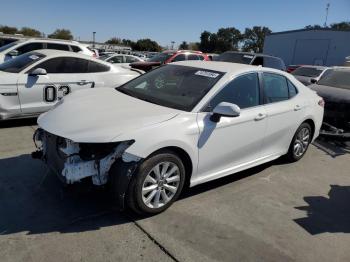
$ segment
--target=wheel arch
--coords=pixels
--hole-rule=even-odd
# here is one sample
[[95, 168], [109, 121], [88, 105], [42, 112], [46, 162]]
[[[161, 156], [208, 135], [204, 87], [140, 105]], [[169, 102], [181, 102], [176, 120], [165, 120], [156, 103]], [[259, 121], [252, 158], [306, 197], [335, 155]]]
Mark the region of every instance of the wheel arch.
[[187, 151], [180, 147], [176, 146], [167, 146], [159, 149], [158, 149], [150, 154], [147, 158], [154, 155], [165, 151], [172, 152], [178, 156], [180, 158], [184, 165], [185, 169], [185, 178], [186, 176], [185, 184], [188, 185], [189, 185], [191, 176], [192, 176], [193, 172], [193, 167], [194, 165], [189, 153]]

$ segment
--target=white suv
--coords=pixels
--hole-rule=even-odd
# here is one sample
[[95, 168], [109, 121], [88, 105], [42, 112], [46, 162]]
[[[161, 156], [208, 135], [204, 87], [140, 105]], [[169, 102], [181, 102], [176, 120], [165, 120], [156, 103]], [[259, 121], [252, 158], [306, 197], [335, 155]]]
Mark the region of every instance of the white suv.
[[75, 41], [65, 40], [43, 39], [37, 39], [34, 38], [25, 40], [20, 40], [11, 43], [4, 46], [0, 47], [0, 63], [2, 63], [13, 58], [17, 56], [34, 50], [45, 49], [52, 49], [57, 50], [68, 51], [85, 54], [86, 55], [92, 56], [95, 54], [85, 46]]

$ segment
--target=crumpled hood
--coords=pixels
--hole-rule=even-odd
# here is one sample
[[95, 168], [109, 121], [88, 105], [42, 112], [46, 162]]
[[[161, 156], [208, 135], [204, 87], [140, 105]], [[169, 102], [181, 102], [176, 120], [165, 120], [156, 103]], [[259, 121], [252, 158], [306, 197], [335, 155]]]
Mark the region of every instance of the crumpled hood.
[[67, 138], [75, 142], [81, 142], [100, 143], [118, 141], [117, 137], [128, 132], [130, 132], [168, 120], [174, 117], [181, 111], [157, 105], [134, 98], [117, 91], [113, 88], [97, 88], [78, 91], [74, 92], [66, 97], [60, 105], [38, 117], [38, 123], [40, 127], [49, 132], [56, 135]]
[[350, 103], [350, 90], [348, 89], [339, 88], [328, 86], [314, 84], [309, 86], [308, 87], [313, 90], [317, 92], [316, 93], [327, 101], [337, 102], [341, 102]]

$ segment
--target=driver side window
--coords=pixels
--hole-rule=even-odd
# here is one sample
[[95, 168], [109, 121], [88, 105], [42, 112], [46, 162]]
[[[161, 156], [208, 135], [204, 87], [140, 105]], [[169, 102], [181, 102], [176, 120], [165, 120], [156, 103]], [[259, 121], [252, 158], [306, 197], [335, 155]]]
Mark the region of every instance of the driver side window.
[[221, 90], [215, 96], [210, 102], [208, 106], [206, 111], [210, 111], [214, 109], [218, 104], [222, 102], [226, 102], [238, 105], [242, 109], [257, 106], [260, 104], [260, 96], [259, 79], [257, 73], [250, 73], [238, 77], [233, 80], [229, 83]]

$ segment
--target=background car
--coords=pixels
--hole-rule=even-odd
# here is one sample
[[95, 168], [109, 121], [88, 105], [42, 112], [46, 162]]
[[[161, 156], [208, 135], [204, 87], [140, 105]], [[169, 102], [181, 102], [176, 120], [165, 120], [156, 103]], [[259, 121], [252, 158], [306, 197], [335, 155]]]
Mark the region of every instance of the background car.
[[135, 62], [130, 64], [131, 67], [134, 68], [142, 70], [146, 72], [151, 70], [161, 65], [179, 61], [192, 60], [209, 61], [209, 59], [207, 55], [199, 51], [194, 51], [182, 50], [176, 51], [172, 50], [168, 50], [158, 54], [144, 62]]
[[141, 72], [133, 71], [128, 69], [113, 67], [109, 63], [87, 56], [70, 52], [51, 50], [39, 50], [26, 53], [4, 63], [0, 65], [0, 119], [19, 118], [37, 115], [48, 110], [58, 102], [63, 96], [80, 89], [104, 87], [116, 87], [142, 74]]
[[288, 73], [292, 73], [293, 71], [303, 65], [288, 65], [286, 70]]
[[75, 41], [64, 40], [44, 39], [39, 39], [33, 38], [31, 39], [23, 40], [19, 40], [11, 43], [4, 46], [0, 47], [0, 63], [8, 60], [20, 55], [34, 50], [49, 49], [67, 51], [84, 54], [92, 57], [95, 53], [88, 49], [86, 46]]
[[214, 61], [217, 61], [228, 62], [246, 64], [267, 67], [276, 69], [284, 71], [286, 71], [286, 67], [282, 59], [276, 57], [263, 54], [253, 53], [243, 52], [227, 51], [214, 58]]
[[129, 66], [130, 63], [137, 62], [144, 62], [144, 60], [139, 57], [131, 55], [119, 54], [112, 54], [108, 55], [105, 55], [98, 58], [109, 63], [116, 64], [125, 66]]
[[320, 66], [308, 66], [304, 65], [306, 66], [301, 66], [294, 70], [291, 74], [293, 75], [301, 82], [305, 85], [309, 85], [313, 83], [313, 82], [317, 82], [325, 71], [329, 68], [328, 67]]
[[288, 73], [273, 69], [239, 64], [219, 62], [184, 61], [162, 66], [131, 81], [115, 89], [85, 90], [65, 97], [64, 102], [38, 119], [39, 128], [35, 135], [35, 141], [44, 145], [32, 156], [41, 158], [64, 181], [70, 184], [85, 179], [91, 179], [93, 184], [102, 185], [108, 182], [113, 192], [113, 197], [120, 205], [127, 205], [136, 212], [152, 214], [164, 211], [178, 198], [184, 185], [188, 182], [192, 186], [232, 174], [275, 159], [284, 155], [291, 161], [297, 161], [303, 157], [310, 143], [318, 136], [323, 116], [323, 99]]
[[[324, 122], [338, 129], [338, 134], [346, 139], [344, 135], [344, 130], [348, 133], [347, 136], [347, 140], [350, 141], [350, 67], [334, 67], [328, 69], [322, 76], [318, 82], [314, 84], [309, 86], [312, 90], [316, 91], [319, 96], [323, 97], [325, 103], [325, 107]], [[332, 137], [336, 137], [335, 133]]]

